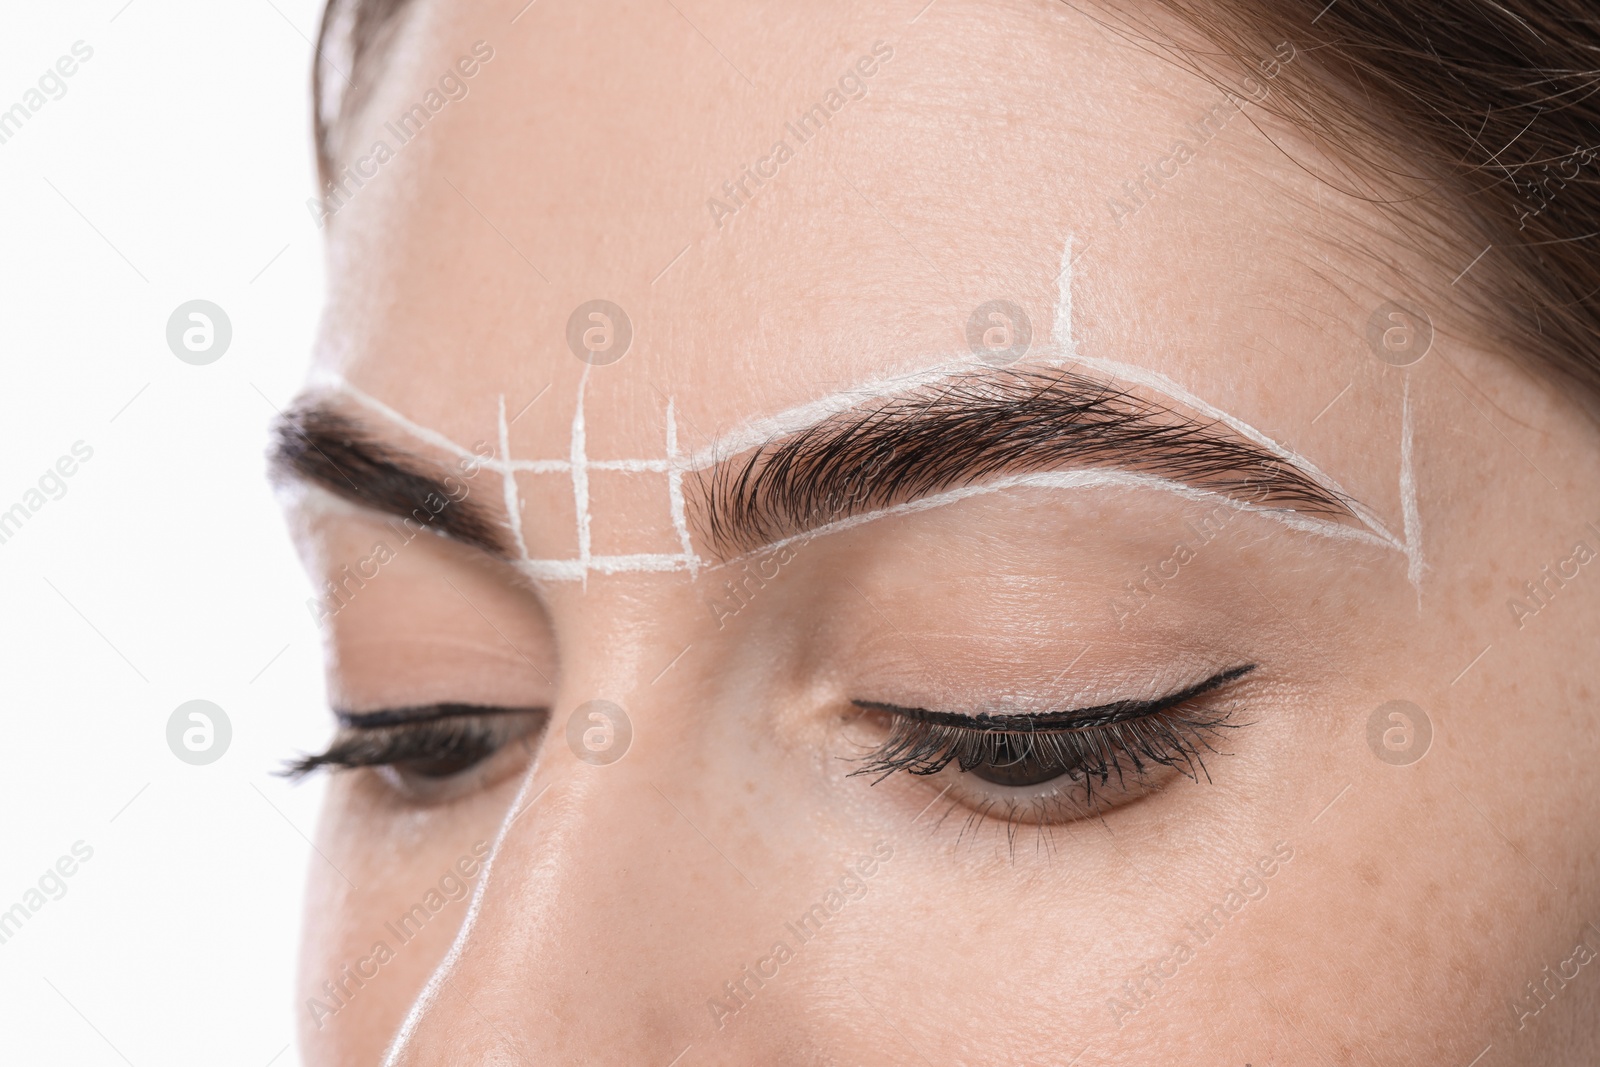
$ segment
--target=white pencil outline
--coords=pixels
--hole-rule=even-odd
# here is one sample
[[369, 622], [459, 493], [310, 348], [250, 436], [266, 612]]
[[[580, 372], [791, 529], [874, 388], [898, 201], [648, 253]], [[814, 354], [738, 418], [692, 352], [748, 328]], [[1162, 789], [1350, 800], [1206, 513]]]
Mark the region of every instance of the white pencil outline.
[[[316, 377], [326, 388], [343, 393], [423, 441], [511, 480], [515, 472], [568, 473], [573, 481], [578, 554], [574, 559], [534, 559], [527, 557], [518, 520], [512, 528], [522, 557], [516, 564], [533, 579], [587, 582], [588, 573], [674, 572], [726, 567], [729, 563], [712, 564], [695, 553], [687, 522], [682, 483], [684, 474], [707, 469], [739, 455], [812, 428], [830, 417], [959, 377], [992, 369], [976, 359], [961, 357], [866, 382], [777, 412], [746, 420], [685, 457], [678, 451], [675, 398], [668, 397], [666, 458], [595, 460], [588, 458], [585, 404], [590, 367], [586, 366], [577, 386], [570, 455], [566, 460], [511, 460], [504, 424], [499, 457], [485, 459], [430, 428], [419, 424], [335, 374], [324, 372]], [[1155, 476], [1111, 468], [1008, 477], [953, 490], [857, 516], [741, 554], [738, 559], [871, 520], [948, 503], [1004, 488], [1160, 488], [1190, 499], [1213, 499], [1272, 519], [1298, 531], [1338, 539], [1365, 541], [1399, 552], [1408, 559], [1407, 578], [1420, 594], [1424, 565], [1414, 472], [1409, 378], [1402, 395], [1400, 482], [1404, 538], [1395, 535], [1377, 516], [1310, 460], [1277, 442], [1253, 426], [1207, 402], [1160, 372], [1116, 361], [1075, 354], [1071, 328], [1073, 272], [1071, 234], [1064, 245], [1052, 337], [1028, 363], [1034, 366], [1083, 367], [1105, 378], [1146, 388], [1225, 426], [1300, 471], [1326, 491], [1343, 501], [1368, 534], [1329, 520], [1287, 510], [1246, 504], [1219, 493]], [[589, 470], [666, 473], [670, 515], [682, 552], [593, 555], [588, 483]], [[515, 498], [514, 481], [507, 491], [508, 508]], [[504, 422], [504, 396], [499, 417]]]
[[668, 474], [669, 503], [674, 529], [678, 536], [683, 556], [686, 560], [692, 577], [699, 572], [699, 559], [694, 550], [686, 516], [687, 511], [682, 487], [683, 469], [678, 465], [679, 449], [675, 412], [675, 400], [669, 396], [666, 411], [666, 441], [669, 465]]
[[514, 473], [510, 466], [509, 428], [506, 416], [505, 397], [502, 392], [498, 397], [498, 432], [499, 454], [505, 465], [502, 475], [505, 506], [508, 513], [508, 524], [512, 533], [519, 560], [527, 560], [529, 556], [522, 531], [520, 503]]
[[588, 484], [588, 470], [585, 413], [586, 389], [591, 365], [586, 363], [578, 384], [571, 436], [571, 477], [576, 513], [578, 563], [581, 569], [580, 579], [586, 589], [591, 555], [591, 537]]
[[[477, 466], [498, 470], [503, 475], [511, 528], [522, 558], [516, 564], [533, 578], [586, 581], [590, 572], [698, 571], [704, 563], [693, 551], [682, 492], [682, 476], [812, 426], [833, 415], [981, 368], [975, 361], [958, 360], [855, 387], [746, 422], [679, 463], [674, 399], [668, 397], [666, 460], [591, 461], [587, 454], [585, 399], [590, 367], [586, 366], [578, 382], [569, 461], [511, 461], [503, 393], [498, 402], [499, 457], [488, 461], [430, 428], [417, 424], [337, 375], [321, 374], [321, 380], [418, 438]], [[842, 519], [777, 541], [708, 568], [714, 570], [734, 566], [758, 554], [888, 517], [932, 509], [974, 497], [1016, 488], [1081, 489], [1085, 488], [1158, 489], [1194, 501], [1212, 501], [1277, 520], [1290, 528], [1330, 538], [1358, 541], [1401, 552], [1408, 560], [1407, 576], [1421, 601], [1421, 531], [1413, 464], [1413, 434], [1408, 375], [1402, 391], [1400, 477], [1404, 540], [1394, 536], [1368, 508], [1358, 503], [1320, 468], [1239, 419], [1206, 402], [1158, 372], [1113, 361], [1077, 356], [1071, 335], [1072, 235], [1067, 236], [1050, 344], [1042, 348], [1043, 365], [1082, 365], [1116, 379], [1147, 387], [1221, 423], [1299, 469], [1348, 504], [1367, 532], [1314, 516], [1251, 504], [1211, 490], [1140, 472], [1109, 469], [1034, 472], [999, 478]], [[642, 554], [596, 557], [591, 555], [588, 470], [662, 471], [668, 475], [670, 516], [684, 551], [680, 554]], [[571, 473], [577, 517], [578, 559], [529, 560], [523, 541], [514, 475], [516, 471]], [[463, 952], [477, 922], [494, 863], [536, 774], [537, 763], [524, 779], [515, 802], [500, 825], [459, 931], [409, 1010], [383, 1061], [392, 1065]]]
[[[692, 551], [681, 488], [682, 473], [702, 469], [770, 441], [754, 433], [762, 424], [783, 426], [785, 436], [853, 405], [840, 405], [841, 398], [858, 396], [855, 389], [821, 398], [773, 416], [752, 420], [686, 460], [673, 465], [677, 435], [669, 434], [667, 464], [650, 466], [669, 474], [673, 526], [686, 548], [680, 554], [644, 553], [594, 556], [582, 536], [589, 532], [587, 471], [596, 468], [638, 470], [645, 461], [593, 461], [586, 458], [586, 424], [582, 412], [585, 382], [580, 381], [578, 410], [574, 413], [572, 458], [562, 466], [573, 475], [575, 505], [578, 511], [579, 557], [563, 559], [520, 559], [516, 565], [533, 579], [585, 582], [588, 574], [717, 570], [792, 543], [899, 514], [925, 510], [972, 497], [1014, 488], [1082, 489], [1087, 488], [1159, 489], [1187, 499], [1216, 502], [1277, 521], [1291, 529], [1333, 539], [1365, 542], [1407, 555], [1409, 580], [1416, 585], [1422, 570], [1420, 555], [1408, 546], [1419, 529], [1411, 471], [1409, 401], [1403, 407], [1402, 487], [1409, 487], [1407, 542], [1399, 540], [1363, 507], [1356, 513], [1367, 529], [1358, 529], [1316, 516], [1244, 502], [1221, 493], [1154, 475], [1111, 468], [1029, 473], [994, 479], [851, 517], [765, 545], [725, 562], [709, 562]], [[1211, 415], [1299, 468], [1348, 501], [1348, 494], [1314, 467], [1244, 423], [1179, 390], [1172, 398]], [[943, 364], [925, 371], [880, 381], [900, 393], [977, 368], [970, 364]], [[481, 459], [433, 431], [417, 434], [413, 423], [396, 413], [395, 421], [420, 438], [472, 458]], [[483, 460], [485, 467], [500, 467], [504, 475], [527, 468], [527, 461], [511, 463]], [[373, 410], [388, 415], [388, 406], [373, 401]], [[1105, 361], [1094, 360], [1097, 369], [1109, 369]], [[1156, 382], [1140, 382], [1155, 389]]]
[[1072, 334], [1073, 262], [1072, 257], [1073, 235], [1068, 233], [1061, 259], [1061, 268], [1057, 278], [1057, 295], [1051, 340], [1055, 350], [1070, 357], [1075, 351]]
[[816, 528], [772, 542], [722, 562], [706, 565], [707, 573], [740, 565], [754, 557], [800, 542], [892, 516], [932, 509], [970, 498], [1018, 488], [1160, 490], [1194, 501], [1220, 504], [1244, 512], [1263, 515], [1296, 530], [1334, 539], [1357, 541], [1392, 550], [1393, 544], [1374, 533], [1311, 515], [1254, 504], [1218, 492], [1157, 475], [1111, 468], [1062, 471], [1042, 471], [1006, 476], [925, 496], [903, 503], [839, 519]]
[[1414, 471], [1412, 410], [1410, 399], [1410, 376], [1405, 376], [1402, 393], [1401, 438], [1400, 451], [1400, 490], [1403, 514], [1404, 546], [1408, 561], [1408, 580], [1417, 591], [1419, 611], [1421, 606], [1421, 579], [1426, 567], [1421, 548], [1421, 525]]

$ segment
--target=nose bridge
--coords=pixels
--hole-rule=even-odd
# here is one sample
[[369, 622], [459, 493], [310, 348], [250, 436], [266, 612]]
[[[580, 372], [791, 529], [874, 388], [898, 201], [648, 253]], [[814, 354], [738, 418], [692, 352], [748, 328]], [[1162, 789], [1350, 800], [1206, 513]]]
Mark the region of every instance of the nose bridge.
[[682, 772], [670, 745], [636, 744], [626, 757], [608, 765], [582, 762], [569, 747], [565, 725], [575, 708], [555, 716], [539, 761], [508, 811], [458, 937], [417, 1001], [388, 1062], [393, 1065], [453, 1063], [668, 1063], [704, 1030], [703, 1003], [720, 985], [729, 943], [745, 944], [755, 935], [739, 926], [739, 894], [752, 891], [746, 879], [701, 831], [717, 834], [714, 816], [698, 829], [686, 810], [703, 808], [695, 783]]

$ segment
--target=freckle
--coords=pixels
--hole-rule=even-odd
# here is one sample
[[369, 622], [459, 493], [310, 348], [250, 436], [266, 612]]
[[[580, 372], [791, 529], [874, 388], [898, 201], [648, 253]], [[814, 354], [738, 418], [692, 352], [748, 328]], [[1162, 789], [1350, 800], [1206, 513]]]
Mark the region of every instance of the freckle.
[[1364, 862], [1359, 864], [1353, 869], [1363, 883], [1370, 888], [1378, 888], [1382, 883], [1382, 877], [1375, 865], [1369, 862]]

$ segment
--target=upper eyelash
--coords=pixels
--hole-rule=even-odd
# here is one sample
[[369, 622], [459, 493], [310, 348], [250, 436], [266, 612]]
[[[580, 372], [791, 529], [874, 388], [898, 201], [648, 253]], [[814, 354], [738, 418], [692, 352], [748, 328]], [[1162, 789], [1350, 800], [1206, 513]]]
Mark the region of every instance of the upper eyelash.
[[[867, 756], [851, 775], [877, 774], [876, 782], [899, 769], [923, 776], [937, 773], [954, 761], [964, 771], [985, 763], [995, 764], [1000, 750], [1013, 751], [1013, 741], [1022, 740], [1023, 760], [1040, 748], [1088, 785], [1097, 777], [1103, 786], [1114, 770], [1121, 782], [1124, 757], [1132, 759], [1135, 774], [1143, 773], [1143, 761], [1168, 767], [1184, 766], [1191, 777], [1205, 770], [1200, 749], [1214, 751], [1209, 735], [1230, 725], [1226, 712], [1208, 717], [1173, 716], [1167, 713], [1256, 669], [1250, 664], [1223, 671], [1193, 686], [1153, 700], [1123, 700], [1087, 708], [1040, 714], [962, 714], [857, 700], [855, 706], [894, 714], [896, 726], [888, 741]], [[471, 747], [490, 753], [504, 743], [498, 719], [507, 715], [539, 713], [548, 709], [441, 703], [360, 713], [337, 712], [342, 731], [324, 751], [287, 761], [280, 774], [298, 779], [325, 767], [348, 768], [385, 765], [420, 758], [437, 758]]]
[[860, 760], [864, 764], [850, 775], [876, 775], [875, 783], [900, 769], [919, 776], [938, 773], [954, 761], [964, 772], [981, 765], [1007, 765], [1041, 754], [1050, 757], [1090, 792], [1096, 779], [1104, 786], [1114, 772], [1121, 784], [1125, 759], [1131, 760], [1134, 775], [1143, 775], [1146, 763], [1182, 769], [1193, 779], [1205, 771], [1201, 750], [1216, 751], [1210, 741], [1219, 730], [1234, 727], [1225, 708], [1197, 715], [1181, 714], [1185, 705], [1250, 673], [1258, 665], [1250, 664], [1223, 671], [1195, 685], [1153, 700], [1125, 700], [1083, 709], [1032, 715], [967, 715], [865, 701], [852, 701], [860, 708], [891, 712], [895, 722], [888, 740]]
[[287, 761], [279, 774], [296, 780], [323, 768], [350, 768], [385, 765], [421, 758], [441, 758], [473, 747], [491, 753], [506, 741], [503, 721], [510, 716], [542, 713], [548, 709], [445, 703], [361, 713], [335, 712], [341, 729], [326, 750]]
[[335, 716], [341, 727], [366, 729], [376, 727], [418, 724], [440, 719], [501, 714], [530, 713], [546, 710], [542, 708], [520, 708], [498, 705], [486, 705], [446, 702], [440, 703], [384, 709], [368, 712], [335, 711]]

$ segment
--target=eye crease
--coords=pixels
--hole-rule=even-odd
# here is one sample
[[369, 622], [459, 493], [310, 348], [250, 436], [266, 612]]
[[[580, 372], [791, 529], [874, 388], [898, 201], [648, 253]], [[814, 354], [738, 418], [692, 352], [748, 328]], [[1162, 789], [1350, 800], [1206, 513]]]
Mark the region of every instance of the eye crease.
[[[1192, 779], [1207, 775], [1202, 755], [1217, 751], [1213, 743], [1221, 731], [1243, 725], [1230, 722], [1230, 710], [1203, 700], [1256, 670], [1256, 663], [1223, 670], [1196, 684], [1155, 699], [1121, 700], [1088, 708], [1040, 714], [964, 714], [856, 700], [854, 706], [889, 717], [889, 738], [864, 757], [850, 776], [870, 775], [874, 785], [898, 770], [921, 776], [936, 775], [953, 765], [961, 772], [1000, 789], [1039, 787], [1063, 778], [1081, 795], [1080, 815], [1113, 785], [1123, 793], [1159, 768], [1177, 771]], [[1030, 802], [1071, 801], [1075, 798], [1056, 789], [1050, 797], [1030, 796]], [[984, 799], [1016, 804], [1002, 796]]]

